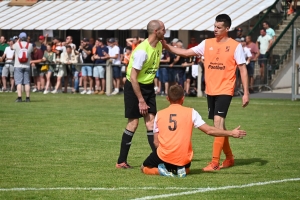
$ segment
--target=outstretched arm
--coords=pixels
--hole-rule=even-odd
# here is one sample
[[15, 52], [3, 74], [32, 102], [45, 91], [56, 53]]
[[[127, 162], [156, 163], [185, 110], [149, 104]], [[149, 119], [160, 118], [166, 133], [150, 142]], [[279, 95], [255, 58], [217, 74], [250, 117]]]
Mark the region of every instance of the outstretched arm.
[[208, 124], [204, 124], [201, 126], [197, 128], [202, 131], [208, 135], [218, 137], [227, 137], [225, 136], [237, 138], [242, 138], [246, 136], [246, 131], [242, 130], [238, 130], [240, 129], [240, 126], [239, 126], [233, 130], [222, 130], [212, 126], [206, 125]]
[[187, 49], [177, 48], [170, 45], [165, 42], [167, 41], [162, 40], [164, 41], [161, 41], [163, 45], [164, 48], [169, 51], [174, 53], [174, 54], [184, 57], [198, 56], [197, 55], [192, 49]]

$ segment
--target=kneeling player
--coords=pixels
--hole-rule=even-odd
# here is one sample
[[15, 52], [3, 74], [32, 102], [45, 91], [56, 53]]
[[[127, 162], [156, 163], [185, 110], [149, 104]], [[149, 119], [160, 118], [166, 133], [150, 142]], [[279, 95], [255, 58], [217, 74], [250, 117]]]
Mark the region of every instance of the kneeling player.
[[230, 136], [236, 138], [242, 138], [246, 136], [246, 132], [237, 128], [231, 131], [223, 130], [207, 125], [197, 111], [192, 108], [182, 106], [184, 99], [184, 91], [182, 87], [178, 85], [174, 85], [169, 88], [167, 99], [170, 103], [170, 106], [158, 112], [155, 117], [154, 124], [154, 143], [156, 147], [156, 151], [153, 151], [144, 162], [141, 168], [143, 173], [151, 175], [173, 176], [177, 173], [178, 177], [185, 177], [189, 170], [193, 154], [191, 139], [193, 127], [197, 128], [209, 135], [217, 137]]

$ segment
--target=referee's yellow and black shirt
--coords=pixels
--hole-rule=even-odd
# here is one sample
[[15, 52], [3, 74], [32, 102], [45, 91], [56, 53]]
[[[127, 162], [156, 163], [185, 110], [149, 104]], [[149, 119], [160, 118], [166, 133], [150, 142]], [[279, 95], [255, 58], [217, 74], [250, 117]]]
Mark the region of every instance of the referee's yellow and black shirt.
[[149, 84], [153, 83], [154, 78], [157, 71], [159, 67], [162, 51], [162, 46], [161, 41], [157, 43], [156, 47], [152, 47], [149, 43], [147, 38], [146, 40], [145, 40], [137, 46], [133, 52], [128, 65], [126, 76], [127, 80], [131, 81], [130, 80], [131, 69], [134, 68], [140, 70], [140, 72], [138, 75], [137, 79], [139, 83], [144, 84]]

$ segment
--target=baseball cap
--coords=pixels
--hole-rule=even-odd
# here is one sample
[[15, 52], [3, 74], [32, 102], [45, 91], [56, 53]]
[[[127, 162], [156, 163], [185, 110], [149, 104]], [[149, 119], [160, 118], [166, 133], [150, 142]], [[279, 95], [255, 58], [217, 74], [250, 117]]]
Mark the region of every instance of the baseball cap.
[[240, 31], [242, 32], [243, 31], [242, 28], [239, 27], [235, 30]]
[[18, 36], [13, 36], [13, 40], [14, 40], [18, 39]]
[[103, 38], [100, 37], [96, 39], [100, 42], [103, 42]]
[[24, 32], [22, 32], [19, 34], [19, 38], [26, 38], [27, 36], [28, 35]]
[[172, 43], [176, 43], [180, 40], [178, 38], [174, 38], [171, 42]]
[[89, 42], [89, 39], [85, 38], [81, 39], [85, 42]]
[[14, 38], [9, 38], [9, 41], [14, 41]]
[[114, 43], [115, 42], [115, 38], [111, 38], [107, 41], [110, 43]]
[[44, 40], [45, 38], [42, 34], [40, 37], [39, 35], [39, 40]]

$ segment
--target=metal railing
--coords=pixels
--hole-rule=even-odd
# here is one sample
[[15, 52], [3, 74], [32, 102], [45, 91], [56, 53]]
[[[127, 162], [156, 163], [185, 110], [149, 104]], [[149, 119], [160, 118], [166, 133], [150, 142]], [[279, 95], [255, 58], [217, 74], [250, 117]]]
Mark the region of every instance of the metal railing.
[[[56, 63], [44, 62], [36, 63], [34, 64], [40, 67], [43, 65], [51, 65], [56, 67], [54, 68], [59, 68], [59, 66], [66, 65], [73, 65], [78, 72], [80, 72], [82, 66], [93, 66], [91, 67], [99, 66], [103, 66], [105, 67], [106, 75], [105, 80], [106, 78], [106, 95], [110, 96], [113, 91], [113, 66], [117, 66], [121, 67], [125, 65], [123, 64], [112, 64], [112, 61], [108, 59], [106, 63], [97, 64], [95, 63], [78, 63], [74, 64]], [[197, 95], [198, 97], [202, 97], [204, 95], [201, 90], [201, 81], [202, 69], [199, 64], [198, 67], [197, 86]], [[9, 65], [14, 65], [14, 62], [3, 62], [1, 63], [0, 61], [0, 66]], [[171, 67], [173, 68], [187, 68], [180, 65], [175, 65]], [[163, 68], [170, 67], [169, 65], [161, 65], [158, 67]]]

